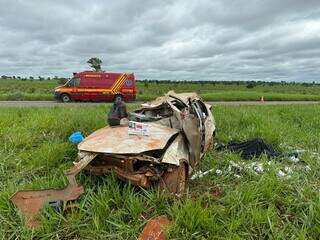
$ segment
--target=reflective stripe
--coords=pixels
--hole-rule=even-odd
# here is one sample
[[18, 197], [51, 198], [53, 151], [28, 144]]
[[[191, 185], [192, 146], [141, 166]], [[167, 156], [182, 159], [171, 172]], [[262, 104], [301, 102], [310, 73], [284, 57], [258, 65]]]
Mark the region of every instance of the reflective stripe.
[[126, 80], [127, 79], [127, 75], [125, 74], [126, 73], [122, 74], [120, 78], [116, 81], [116, 85], [115, 83], [113, 88], [112, 86], [112, 92], [114, 93], [118, 92], [118, 91], [123, 84]]
[[112, 90], [110, 91], [113, 91], [118, 82], [124, 75], [123, 73], [119, 78], [115, 81], [110, 89]]

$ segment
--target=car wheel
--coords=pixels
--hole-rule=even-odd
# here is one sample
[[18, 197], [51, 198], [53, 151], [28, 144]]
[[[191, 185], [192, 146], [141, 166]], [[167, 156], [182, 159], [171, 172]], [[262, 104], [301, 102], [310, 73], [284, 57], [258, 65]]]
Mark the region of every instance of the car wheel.
[[61, 97], [61, 101], [65, 103], [72, 101], [71, 100], [70, 96], [67, 94], [62, 94]]
[[123, 101], [123, 96], [119, 94], [114, 97], [114, 101]]
[[187, 180], [188, 179], [187, 168], [186, 163], [182, 162], [179, 166], [169, 167], [165, 173], [163, 175], [160, 181], [160, 187], [167, 190], [172, 193], [180, 194], [186, 191], [188, 183]]

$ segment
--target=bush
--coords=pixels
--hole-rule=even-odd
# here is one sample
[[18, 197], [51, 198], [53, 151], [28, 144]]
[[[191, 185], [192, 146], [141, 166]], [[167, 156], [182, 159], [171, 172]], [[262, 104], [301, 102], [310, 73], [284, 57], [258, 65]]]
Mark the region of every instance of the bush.
[[253, 83], [249, 83], [249, 85], [248, 83], [246, 87], [249, 89], [251, 89], [255, 87], [256, 85]]
[[24, 100], [24, 94], [21, 92], [15, 92], [13, 93], [8, 95], [7, 99], [10, 100], [16, 101], [17, 99], [17, 101], [22, 100]]

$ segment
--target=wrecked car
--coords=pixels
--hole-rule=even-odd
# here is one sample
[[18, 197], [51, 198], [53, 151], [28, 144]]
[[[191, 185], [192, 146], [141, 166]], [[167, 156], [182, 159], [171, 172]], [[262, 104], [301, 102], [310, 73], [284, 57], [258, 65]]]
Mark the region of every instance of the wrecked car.
[[20, 191], [13, 195], [11, 199], [16, 206], [22, 210], [29, 225], [37, 224], [36, 215], [45, 204], [56, 201], [65, 201], [77, 199], [83, 192], [83, 188], [76, 183], [75, 176], [83, 169], [94, 175], [105, 175], [113, 172], [121, 179], [130, 181], [132, 184], [146, 188], [156, 185], [173, 193], [182, 193], [186, 189], [189, 177], [192, 171], [213, 143], [215, 132], [215, 122], [211, 110], [211, 106], [203, 102], [196, 93], [181, 93], [177, 94], [171, 91], [151, 102], [143, 104], [131, 114], [128, 124], [111, 127], [107, 126], [94, 132], [83, 140], [78, 146], [78, 156], [73, 168], [66, 173], [69, 183], [65, 189], [59, 190]]

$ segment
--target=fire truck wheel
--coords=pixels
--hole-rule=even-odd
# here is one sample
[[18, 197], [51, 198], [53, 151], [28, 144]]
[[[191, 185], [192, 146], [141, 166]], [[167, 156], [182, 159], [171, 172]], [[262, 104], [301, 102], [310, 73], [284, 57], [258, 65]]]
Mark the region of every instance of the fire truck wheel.
[[70, 96], [67, 94], [62, 94], [61, 97], [61, 101], [65, 103], [68, 102], [72, 101], [71, 100]]
[[116, 96], [115, 94], [114, 101], [122, 101], [123, 100], [123, 96], [119, 94], [117, 94]]

